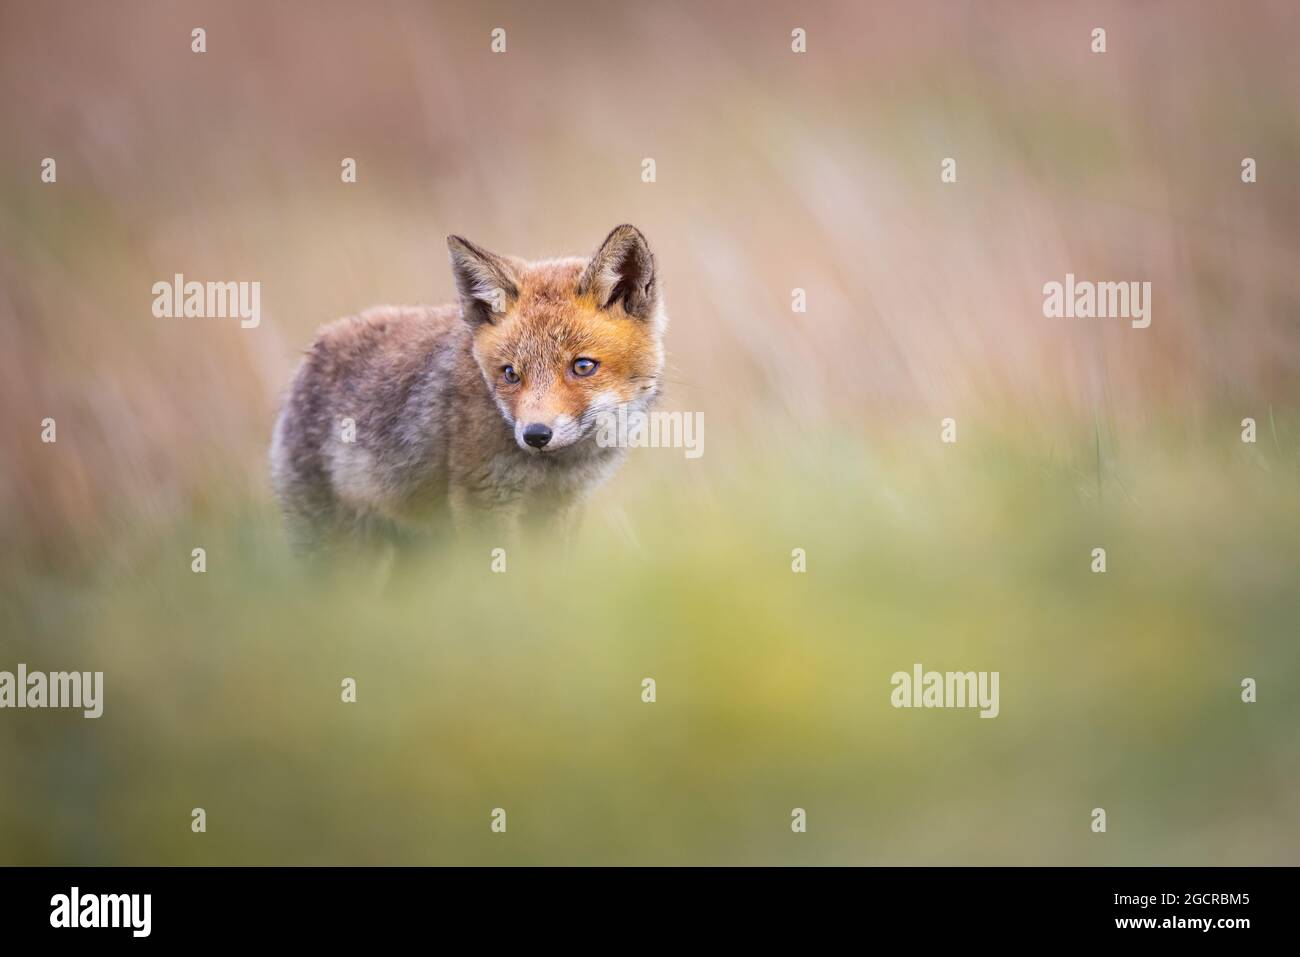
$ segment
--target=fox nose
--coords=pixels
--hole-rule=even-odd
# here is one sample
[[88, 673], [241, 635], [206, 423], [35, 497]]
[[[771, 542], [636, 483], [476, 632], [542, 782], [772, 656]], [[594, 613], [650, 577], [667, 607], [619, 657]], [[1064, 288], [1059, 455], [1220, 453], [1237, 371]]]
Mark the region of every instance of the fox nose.
[[549, 442], [552, 436], [552, 429], [542, 423], [531, 423], [524, 428], [523, 437], [525, 443], [534, 448], [541, 449]]

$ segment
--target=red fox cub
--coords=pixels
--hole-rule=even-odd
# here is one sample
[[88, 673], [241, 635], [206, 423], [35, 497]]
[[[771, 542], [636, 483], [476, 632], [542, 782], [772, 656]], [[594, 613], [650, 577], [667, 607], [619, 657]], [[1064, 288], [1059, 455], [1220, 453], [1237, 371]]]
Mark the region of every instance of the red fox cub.
[[447, 239], [460, 305], [375, 308], [324, 327], [305, 355], [277, 421], [271, 448], [272, 479], [295, 545], [308, 549], [382, 530], [417, 530], [445, 515], [461, 530], [483, 525], [508, 534], [524, 523], [572, 524], [582, 497], [616, 469], [626, 450], [597, 443], [597, 422], [624, 406], [628, 412], [647, 412], [657, 396], [664, 359], [662, 342], [667, 324], [654, 259], [643, 234], [630, 224], [615, 227], [590, 259], [570, 258], [533, 262], [491, 253], [456, 235]]

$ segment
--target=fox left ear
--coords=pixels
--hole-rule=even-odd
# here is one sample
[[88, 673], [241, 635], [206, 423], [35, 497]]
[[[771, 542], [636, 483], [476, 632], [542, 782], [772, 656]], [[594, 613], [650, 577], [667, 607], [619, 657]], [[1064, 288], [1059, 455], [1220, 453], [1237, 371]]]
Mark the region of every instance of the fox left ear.
[[659, 304], [658, 286], [653, 255], [643, 234], [634, 226], [625, 223], [611, 231], [585, 268], [580, 278], [578, 290], [580, 295], [593, 294], [602, 309], [606, 309], [618, 302], [629, 316], [644, 320], [652, 319]]
[[463, 318], [474, 328], [497, 321], [505, 312], [508, 303], [518, 296], [517, 277], [512, 264], [503, 257], [490, 252], [459, 236], [453, 235], [447, 237], [451, 267], [461, 302]]

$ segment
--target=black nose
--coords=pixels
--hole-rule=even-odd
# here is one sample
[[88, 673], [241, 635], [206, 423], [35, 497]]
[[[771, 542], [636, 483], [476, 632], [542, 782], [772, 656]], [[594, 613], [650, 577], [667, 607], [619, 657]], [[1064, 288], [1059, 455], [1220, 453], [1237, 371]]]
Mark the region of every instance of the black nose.
[[534, 423], [526, 426], [523, 432], [523, 436], [525, 443], [532, 447], [539, 449], [547, 445], [552, 436], [552, 431], [548, 426], [538, 423]]

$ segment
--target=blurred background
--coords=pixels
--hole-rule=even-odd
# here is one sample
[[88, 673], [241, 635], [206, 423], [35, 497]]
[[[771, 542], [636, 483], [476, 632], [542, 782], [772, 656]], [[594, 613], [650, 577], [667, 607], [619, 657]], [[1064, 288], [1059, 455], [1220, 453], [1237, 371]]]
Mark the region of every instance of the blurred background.
[[[0, 669], [104, 670], [106, 714], [0, 712], [0, 863], [1297, 863], [1296, 635], [1300, 570], [1300, 234], [1300, 15], [1291, 2], [1182, 3], [360, 3], [287, 2], [6, 4], [0, 8], [0, 534]], [[705, 413], [705, 456], [641, 449], [597, 498], [579, 552], [562, 563], [538, 545], [492, 576], [486, 552], [464, 548], [426, 556], [381, 589], [356, 567], [321, 583], [288, 561], [266, 476], [266, 449], [279, 397], [318, 325], [378, 303], [451, 301], [446, 234], [528, 258], [587, 253], [619, 222], [641, 226], [657, 254], [671, 318], [666, 408]], [[1001, 717], [889, 708], [889, 675], [920, 661], [928, 668], [1002, 672]], [[1065, 277], [1152, 282], [1152, 322], [1044, 319], [1042, 286]], [[154, 319], [152, 283], [185, 279], [261, 282], [262, 321]], [[1091, 808], [1108, 808], [1110, 833], [1089, 832]], [[342, 677], [358, 679], [358, 704], [339, 703]], [[1259, 703], [1240, 703], [1241, 678], [1259, 680]], [[190, 808], [208, 810], [208, 834], [190, 833]], [[808, 809], [808, 834], [790, 833], [792, 807]], [[488, 831], [496, 806], [510, 812], [508, 835]], [[808, 574], [791, 574], [791, 548], [807, 549]], [[641, 703], [641, 678], [656, 677], [660, 700]], [[1089, 572], [1095, 546], [1108, 548], [1107, 574]], [[959, 442], [940, 444], [939, 420], [951, 416]], [[357, 183], [340, 182], [342, 158], [357, 159]], [[944, 157], [957, 159], [957, 183], [939, 182]], [[208, 572], [190, 573], [195, 546], [208, 550]], [[1241, 182], [1242, 158], [1258, 161], [1258, 183]], [[40, 442], [43, 418], [57, 419], [58, 442]], [[57, 184], [40, 182], [43, 158], [57, 160]], [[1239, 439], [1246, 416], [1259, 423], [1255, 445]], [[190, 52], [193, 28], [206, 29], [207, 53]], [[807, 53], [790, 51], [794, 28], [807, 30]]]

